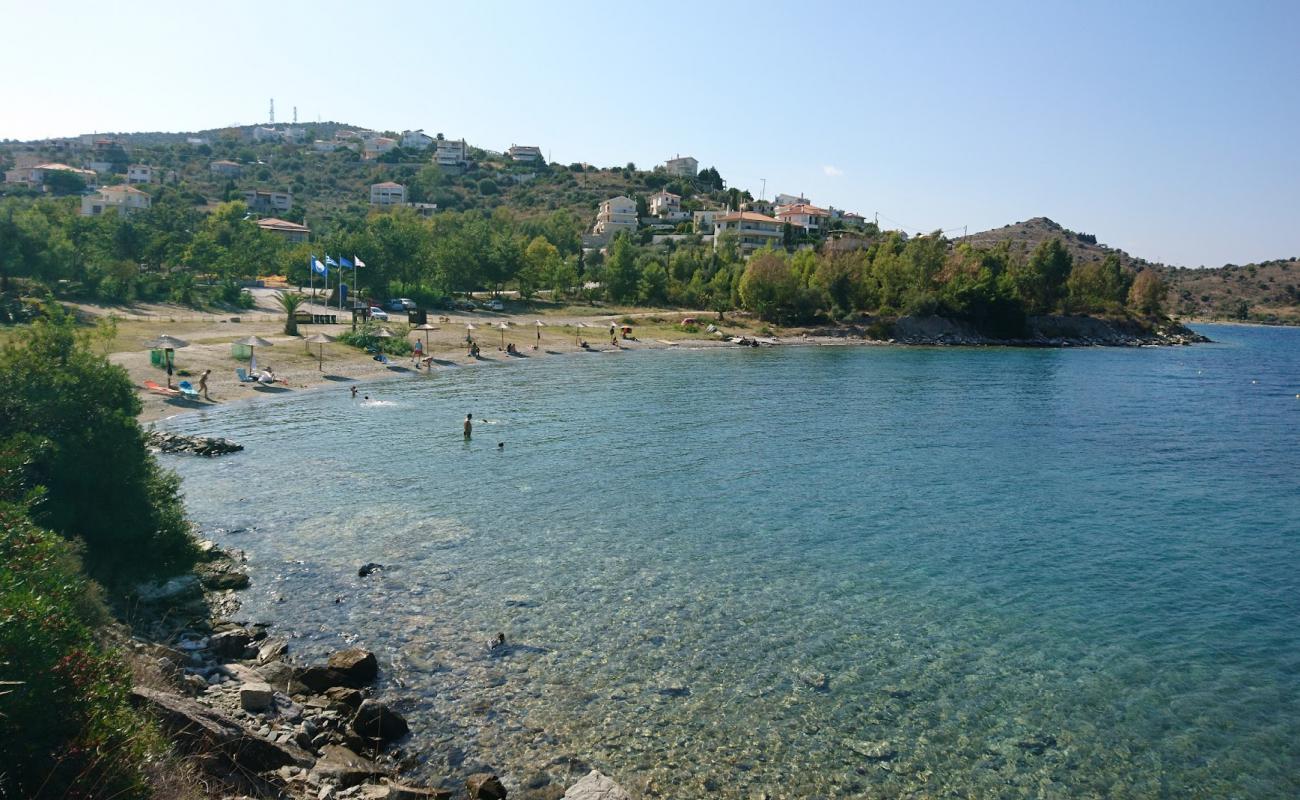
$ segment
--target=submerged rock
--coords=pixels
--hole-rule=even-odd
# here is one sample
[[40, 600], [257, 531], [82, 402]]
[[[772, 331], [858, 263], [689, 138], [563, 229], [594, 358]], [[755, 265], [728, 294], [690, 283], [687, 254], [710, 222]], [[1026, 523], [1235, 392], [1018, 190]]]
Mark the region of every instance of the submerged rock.
[[243, 451], [243, 446], [229, 441], [223, 438], [215, 438], [187, 435], [155, 430], [150, 430], [146, 437], [146, 445], [157, 451], [170, 454], [185, 453], [209, 457], [218, 456]]
[[563, 800], [631, 800], [630, 795], [612, 779], [596, 770], [593, 770], [576, 783], [569, 787], [563, 796]]
[[888, 741], [882, 740], [878, 741], [851, 741], [846, 743], [850, 750], [871, 761], [888, 761], [893, 759], [897, 756], [897, 752]]
[[1017, 747], [1022, 749], [1035, 755], [1041, 755], [1048, 749], [1056, 747], [1057, 741], [1054, 736], [1042, 734], [1038, 734], [1017, 742]]
[[326, 665], [344, 678], [346, 685], [359, 688], [368, 684], [376, 678], [378, 673], [378, 665], [377, 660], [373, 653], [361, 648], [351, 648], [331, 654]]
[[366, 577], [377, 571], [385, 569], [384, 565], [372, 562], [370, 562], [362, 566], [357, 572], [358, 577]]
[[372, 699], [366, 699], [361, 702], [352, 720], [350, 727], [358, 735], [368, 740], [377, 740], [386, 744], [401, 738], [409, 732], [409, 726], [404, 718], [384, 704]]
[[470, 800], [505, 800], [507, 792], [496, 775], [488, 773], [477, 773], [469, 777], [466, 781], [466, 786]]

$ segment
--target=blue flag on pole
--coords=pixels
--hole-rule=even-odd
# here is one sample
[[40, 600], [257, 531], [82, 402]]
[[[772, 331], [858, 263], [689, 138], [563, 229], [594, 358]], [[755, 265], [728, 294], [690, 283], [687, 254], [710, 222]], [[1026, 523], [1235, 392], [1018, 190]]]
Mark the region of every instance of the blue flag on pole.
[[333, 267], [338, 267], [338, 263], [330, 256], [326, 255], [325, 260], [325, 265]]
[[326, 266], [313, 256], [312, 261], [312, 268], [315, 273], [319, 275], [326, 275], [328, 270]]
[[346, 257], [340, 257], [339, 262], [341, 268], [354, 268], [353, 262]]

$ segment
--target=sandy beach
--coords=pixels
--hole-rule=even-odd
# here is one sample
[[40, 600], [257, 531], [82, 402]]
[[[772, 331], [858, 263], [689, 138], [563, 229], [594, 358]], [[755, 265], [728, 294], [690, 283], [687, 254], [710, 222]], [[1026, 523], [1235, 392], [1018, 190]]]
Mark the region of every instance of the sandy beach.
[[[383, 326], [414, 343], [418, 339], [432, 361], [420, 368], [412, 357], [392, 357], [386, 365], [365, 352], [339, 342], [317, 345], [305, 343], [305, 338], [319, 332], [335, 337], [351, 329], [351, 324], [299, 325], [299, 337], [284, 335], [284, 312], [273, 309], [274, 295], [259, 292], [259, 307], [247, 312], [203, 313], [175, 306], [155, 305], [120, 308], [86, 305], [77, 307], [85, 318], [116, 318], [117, 336], [103, 344], [112, 362], [126, 369], [143, 403], [139, 419], [145, 423], [219, 404], [279, 396], [289, 392], [331, 386], [342, 388], [358, 383], [455, 367], [490, 366], [585, 352], [632, 351], [682, 346], [695, 347], [731, 346], [724, 336], [684, 333], [675, 327], [683, 318], [696, 317], [704, 327], [717, 316], [699, 312], [592, 309], [591, 315], [555, 312], [521, 314], [477, 312], [431, 313], [428, 321], [439, 330], [417, 331], [397, 313]], [[146, 380], [166, 386], [166, 370], [151, 363], [148, 342], [165, 333], [188, 342], [188, 346], [174, 352], [175, 383], [186, 379], [197, 388], [203, 370], [210, 370], [207, 401], [160, 395], [145, 388]], [[232, 342], [254, 334], [273, 343], [271, 347], [254, 351], [258, 369], [270, 367], [281, 382], [268, 386], [238, 381], [236, 369], [249, 369], [249, 361], [232, 355]], [[610, 343], [610, 324], [621, 326], [631, 315], [635, 339], [620, 339], [617, 348]], [[727, 334], [753, 335], [751, 320], [729, 319], [722, 323]], [[466, 334], [472, 335], [481, 348], [478, 359], [467, 355]], [[519, 354], [507, 353], [503, 344], [514, 344]], [[590, 345], [587, 351], [578, 346], [579, 336]], [[318, 305], [311, 310], [326, 313]]]

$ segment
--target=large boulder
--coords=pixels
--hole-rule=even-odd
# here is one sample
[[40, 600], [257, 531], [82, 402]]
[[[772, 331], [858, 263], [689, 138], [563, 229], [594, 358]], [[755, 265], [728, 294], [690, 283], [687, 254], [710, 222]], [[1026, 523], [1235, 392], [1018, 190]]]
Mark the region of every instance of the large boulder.
[[243, 657], [246, 650], [253, 641], [253, 637], [248, 631], [236, 628], [212, 635], [209, 640], [209, 648], [217, 657], [238, 659]]
[[610, 778], [596, 770], [593, 770], [569, 788], [562, 797], [566, 800], [630, 800], [630, 795], [621, 787]]
[[188, 698], [144, 687], [134, 687], [132, 691], [132, 703], [151, 712], [185, 750], [221, 756], [238, 769], [254, 773], [277, 769], [282, 766], [311, 766], [313, 759], [308, 753], [290, 743], [277, 743], [252, 735], [234, 719], [219, 711]]
[[496, 775], [489, 773], [478, 773], [470, 776], [465, 782], [470, 800], [504, 800], [507, 795], [506, 790]]
[[347, 681], [344, 685], [360, 688], [369, 684], [377, 677], [378, 669], [377, 659], [372, 652], [359, 648], [352, 648], [331, 654], [326, 665], [341, 675]]
[[359, 736], [372, 741], [377, 740], [386, 744], [401, 738], [409, 732], [409, 726], [403, 717], [378, 701], [371, 699], [365, 699], [361, 703], [351, 722], [351, 729]]
[[264, 710], [274, 703], [274, 692], [269, 684], [258, 682], [244, 683], [240, 688], [239, 698], [241, 707], [246, 711], [255, 712]]
[[350, 749], [336, 745], [328, 744], [321, 748], [320, 757], [311, 771], [311, 778], [317, 783], [331, 782], [344, 787], [354, 786], [370, 779], [379, 777], [387, 774], [386, 770], [376, 763], [359, 755]]
[[345, 677], [336, 670], [325, 666], [315, 665], [296, 669], [292, 679], [313, 692], [322, 693], [333, 687], [347, 685]]
[[447, 789], [434, 787], [417, 787], [391, 782], [387, 786], [389, 791], [388, 800], [449, 800], [453, 795], [452, 791]]

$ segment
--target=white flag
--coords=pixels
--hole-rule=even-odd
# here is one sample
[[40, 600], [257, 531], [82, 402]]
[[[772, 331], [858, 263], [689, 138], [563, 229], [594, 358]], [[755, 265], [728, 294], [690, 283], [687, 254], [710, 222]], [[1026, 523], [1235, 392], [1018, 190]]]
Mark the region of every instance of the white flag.
[[356, 267], [364, 268], [366, 266], [364, 262], [358, 257], [354, 256], [353, 260]]

